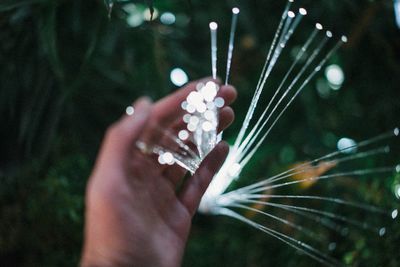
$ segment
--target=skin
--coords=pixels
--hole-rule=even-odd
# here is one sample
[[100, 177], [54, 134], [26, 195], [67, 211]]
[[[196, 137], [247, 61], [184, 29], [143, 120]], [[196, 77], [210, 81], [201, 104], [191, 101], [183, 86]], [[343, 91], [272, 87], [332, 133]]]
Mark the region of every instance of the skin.
[[[183, 88], [153, 104], [145, 97], [134, 103], [135, 112], [133, 116], [124, 116], [107, 130], [94, 168], [88, 182], [86, 196], [86, 213], [84, 245], [82, 254], [81, 265], [85, 267], [92, 266], [152, 266], [169, 267], [180, 266], [191, 225], [191, 220], [208, 185], [222, 164], [228, 152], [228, 145], [221, 141], [205, 159], [194, 175], [187, 180], [180, 191], [176, 192], [176, 187], [186, 173], [178, 166], [161, 166], [153, 156], [141, 153], [135, 146], [137, 140], [155, 140], [159, 137], [151, 130], [150, 123], [175, 131], [183, 126], [182, 118], [183, 112], [178, 106], [195, 87], [199, 81], [189, 84]], [[220, 109], [220, 130], [225, 128], [233, 121], [234, 113], [228, 105]], [[225, 99], [226, 105], [231, 104], [236, 97], [236, 90], [230, 86], [222, 86], [218, 94]]]

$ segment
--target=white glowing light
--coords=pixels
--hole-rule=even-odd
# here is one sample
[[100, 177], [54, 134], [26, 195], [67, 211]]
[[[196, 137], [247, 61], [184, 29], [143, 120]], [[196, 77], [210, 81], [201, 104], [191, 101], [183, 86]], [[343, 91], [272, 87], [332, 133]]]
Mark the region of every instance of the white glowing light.
[[316, 23], [316, 27], [318, 30], [322, 30], [323, 28], [322, 24], [318, 23]]
[[126, 114], [130, 116], [134, 114], [134, 108], [132, 106], [128, 106], [126, 109]]
[[394, 219], [398, 216], [398, 210], [396, 209], [394, 210], [393, 210], [391, 215], [393, 220]]
[[343, 36], [342, 35], [341, 40], [343, 43], [347, 43], [348, 41], [348, 40], [347, 36]]
[[326, 36], [330, 38], [334, 37], [333, 36], [332, 32], [330, 31], [326, 31]]
[[201, 103], [202, 103], [203, 99], [203, 96], [199, 93], [194, 91], [190, 93], [187, 98], [188, 103], [192, 105], [196, 106]]
[[397, 136], [398, 136], [400, 131], [399, 128], [395, 128], [394, 131], [394, 135]]
[[207, 102], [212, 102], [215, 97], [217, 93], [217, 89], [216, 84], [212, 82], [208, 82], [200, 91], [202, 95]]
[[174, 14], [170, 12], [166, 12], [164, 13], [160, 16], [160, 20], [162, 24], [169, 25], [171, 25], [175, 23], [176, 19], [176, 18]]
[[300, 14], [304, 16], [307, 15], [307, 10], [303, 8], [300, 8], [299, 11]]
[[219, 97], [217, 97], [216, 99], [215, 97], [214, 103], [216, 107], [221, 108], [224, 106], [225, 102], [223, 98]]
[[196, 108], [196, 110], [200, 113], [204, 113], [207, 109], [206, 104], [202, 103], [199, 103]]
[[397, 25], [400, 29], [400, 0], [395, 0], [394, 3], [394, 8], [396, 20]]
[[325, 68], [325, 75], [330, 84], [332, 88], [332, 89], [337, 90], [341, 87], [344, 81], [344, 73], [341, 67], [335, 64], [333, 64]]
[[150, 8], [146, 8], [143, 12], [143, 14], [144, 20], [149, 21], [152, 19], [153, 20], [154, 20], [158, 17], [159, 13], [157, 9], [155, 8], [153, 8], [153, 12], [152, 16], [151, 13]]
[[216, 107], [215, 106], [214, 102], [209, 102], [205, 105], [208, 107], [206, 108], [211, 110]]
[[187, 101], [183, 101], [181, 104], [181, 108], [184, 110], [186, 110], [188, 105], [188, 102]]
[[158, 158], [158, 162], [162, 165], [166, 164], [165, 160], [164, 159], [163, 154], [160, 154]]
[[189, 122], [190, 124], [197, 125], [199, 122], [199, 118], [195, 116], [191, 116]]
[[126, 21], [129, 26], [132, 27], [137, 27], [141, 25], [144, 21], [143, 15], [142, 14], [137, 12], [133, 12], [128, 16]]
[[190, 114], [186, 114], [183, 116], [183, 120], [185, 123], [189, 123], [189, 121], [191, 117], [191, 115]]
[[166, 164], [171, 165], [175, 164], [174, 163], [174, 158], [172, 154], [173, 153], [167, 152], [163, 154], [163, 160], [164, 160]]
[[236, 177], [239, 173], [241, 168], [240, 164], [236, 163], [234, 163], [229, 170], [228, 173], [231, 177]]
[[339, 150], [344, 153], [351, 153], [356, 152], [356, 142], [353, 140], [349, 138], [342, 138], [338, 141], [337, 146], [338, 150]]
[[232, 13], [235, 14], [239, 14], [240, 12], [239, 8], [235, 7], [232, 9]]
[[213, 30], [217, 30], [218, 26], [219, 25], [215, 22], [211, 22], [209, 25], [210, 29]]
[[398, 185], [395, 185], [394, 189], [394, 193], [397, 198], [400, 199], [400, 184], [396, 184]]
[[208, 121], [205, 121], [204, 123], [203, 121], [202, 128], [205, 132], [208, 132], [212, 130], [213, 128], [212, 124]]
[[212, 81], [208, 81], [205, 86], [207, 87], [211, 87], [215, 89], [217, 89], [217, 84]]
[[290, 18], [294, 18], [295, 17], [295, 13], [292, 11], [288, 11], [288, 15]]
[[190, 104], [188, 104], [187, 109], [186, 107], [187, 112], [192, 113], [194, 113], [196, 111], [196, 107], [194, 105]]
[[189, 137], [189, 135], [188, 131], [184, 130], [182, 130], [178, 133], [178, 137], [182, 140], [187, 140]]
[[399, 211], [396, 209], [392, 211], [392, 219], [396, 219], [397, 217], [398, 214], [399, 216]]
[[385, 235], [386, 231], [386, 229], [387, 228], [384, 227], [380, 228], [379, 233], [380, 237], [381, 236]]
[[205, 112], [204, 115], [205, 118], [210, 121], [214, 119], [214, 113], [211, 111], [209, 110]]
[[187, 129], [192, 132], [194, 132], [196, 129], [197, 128], [196, 125], [190, 123], [187, 125]]
[[181, 86], [188, 82], [189, 79], [187, 75], [182, 69], [178, 68], [174, 68], [171, 72], [170, 75], [170, 79], [173, 84], [177, 86]]

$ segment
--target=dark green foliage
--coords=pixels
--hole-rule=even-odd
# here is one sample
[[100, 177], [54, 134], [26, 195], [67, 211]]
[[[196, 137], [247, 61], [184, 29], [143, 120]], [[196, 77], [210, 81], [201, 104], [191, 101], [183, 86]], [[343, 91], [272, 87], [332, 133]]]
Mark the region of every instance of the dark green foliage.
[[[237, 121], [224, 135], [232, 142], [248, 107], [264, 59], [266, 47], [270, 43], [285, 1], [185, 1], [154, 1], [2, 0], [0, 4], [0, 111], [1, 117], [0, 148], [0, 261], [2, 266], [74, 266], [79, 260], [82, 239], [84, 191], [104, 130], [124, 112], [125, 107], [140, 95], [148, 95], [156, 100], [175, 89], [168, 79], [169, 71], [176, 66], [184, 68], [193, 80], [210, 74], [208, 21], [215, 20], [220, 23], [219, 41], [220, 61], [219, 69], [223, 70], [232, 4], [242, 8], [232, 71], [232, 83], [238, 87], [240, 97], [235, 105]], [[400, 106], [400, 33], [395, 26], [391, 1], [344, 0], [314, 1], [301, 1], [309, 10], [310, 16], [294, 37], [299, 44], [308, 34], [315, 21], [321, 22], [336, 33], [349, 33], [350, 41], [329, 63], [339, 63], [345, 70], [346, 78], [343, 88], [321, 98], [316, 89], [317, 80], [324, 81], [323, 73], [317, 76], [286, 114], [244, 172], [240, 185], [245, 185], [259, 178], [286, 170], [290, 164], [317, 157], [334, 149], [338, 138], [346, 136], [362, 140], [399, 126]], [[278, 241], [232, 219], [197, 215], [183, 266], [316, 266], [315, 262]], [[353, 218], [387, 226], [388, 233], [384, 239], [365, 231], [353, 231], [345, 238], [321, 229], [320, 233], [339, 244], [333, 255], [343, 262], [356, 266], [398, 266], [400, 262], [398, 250], [400, 231], [398, 223], [363, 212], [342, 211]], [[308, 189], [294, 188], [296, 193], [334, 196], [363, 201], [388, 208], [399, 207], [391, 189], [400, 182], [399, 175], [375, 176], [358, 179], [344, 179], [316, 185]], [[133, 29], [126, 24], [127, 14], [123, 8], [129, 2], [155, 7], [153, 20]], [[398, 141], [389, 157], [365, 160], [343, 167], [350, 169], [396, 164], [400, 161]], [[284, 55], [262, 97], [261, 104], [265, 104], [291, 62]], [[170, 11], [178, 15], [174, 26], [161, 25], [155, 12]], [[305, 237], [284, 229], [277, 222], [267, 221], [268, 225], [300, 238]], [[330, 211], [341, 211], [336, 205], [319, 206]]]

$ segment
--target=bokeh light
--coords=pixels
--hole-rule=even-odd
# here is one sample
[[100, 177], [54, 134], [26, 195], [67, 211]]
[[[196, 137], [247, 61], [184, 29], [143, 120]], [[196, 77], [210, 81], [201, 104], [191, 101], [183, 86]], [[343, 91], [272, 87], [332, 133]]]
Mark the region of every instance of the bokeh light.
[[134, 114], [134, 108], [132, 106], [128, 106], [126, 109], [126, 114], [130, 116]]
[[174, 14], [170, 12], [166, 12], [164, 13], [160, 16], [160, 20], [162, 24], [169, 25], [171, 25], [175, 23], [176, 19], [176, 18]]
[[347, 138], [344, 137], [339, 140], [337, 144], [337, 149], [344, 153], [352, 153], [356, 152], [356, 143], [353, 139]]
[[344, 73], [342, 69], [339, 65], [333, 64], [326, 67], [325, 72], [326, 79], [327, 79], [332, 89], [336, 90], [340, 89], [343, 83], [345, 78]]
[[397, 198], [400, 199], [400, 184], [396, 184], [394, 187], [394, 193]]
[[144, 8], [143, 14], [144, 20], [148, 21], [153, 20], [154, 20], [158, 17], [159, 13], [157, 9], [155, 8], [153, 8], [153, 14], [151, 14], [151, 12], [150, 8], [146, 8], [145, 10]]
[[188, 76], [185, 72], [185, 71], [180, 68], [175, 68], [171, 71], [170, 75], [170, 79], [173, 84], [177, 86], [181, 86], [188, 82], [189, 79]]
[[144, 20], [143, 13], [139, 10], [141, 10], [140, 6], [130, 3], [123, 6], [123, 9], [128, 15], [126, 19], [127, 24], [131, 27], [137, 27], [143, 24]]
[[395, 0], [394, 3], [394, 8], [396, 19], [397, 25], [400, 29], [400, 0]]

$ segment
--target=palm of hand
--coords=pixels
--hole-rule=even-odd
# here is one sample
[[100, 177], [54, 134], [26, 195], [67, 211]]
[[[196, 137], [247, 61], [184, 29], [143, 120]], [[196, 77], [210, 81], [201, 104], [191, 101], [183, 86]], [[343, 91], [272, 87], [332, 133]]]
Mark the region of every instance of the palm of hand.
[[[136, 105], [135, 118], [125, 117], [109, 129], [106, 136], [87, 189], [87, 205], [85, 235], [85, 242], [82, 265], [87, 266], [121, 266], [179, 266], [190, 228], [191, 220], [202, 196], [213, 176], [222, 163], [227, 153], [227, 146], [223, 144], [217, 146], [203, 162], [194, 176], [190, 178], [181, 191], [177, 194], [175, 188], [184, 176], [184, 171], [178, 167], [174, 166], [162, 167], [152, 158], [133, 148], [132, 144], [141, 136], [146, 135], [145, 126], [149, 120], [159, 123], [169, 123], [173, 128], [180, 123], [181, 114], [176, 112], [173, 104], [179, 103], [183, 97], [195, 87], [189, 84], [186, 88], [160, 101], [152, 106], [146, 101], [142, 101]], [[229, 107], [224, 107], [220, 114], [221, 120], [220, 129], [225, 128], [233, 119], [233, 113]], [[234, 100], [235, 92], [233, 88], [229, 87], [220, 91], [228, 104]]]

